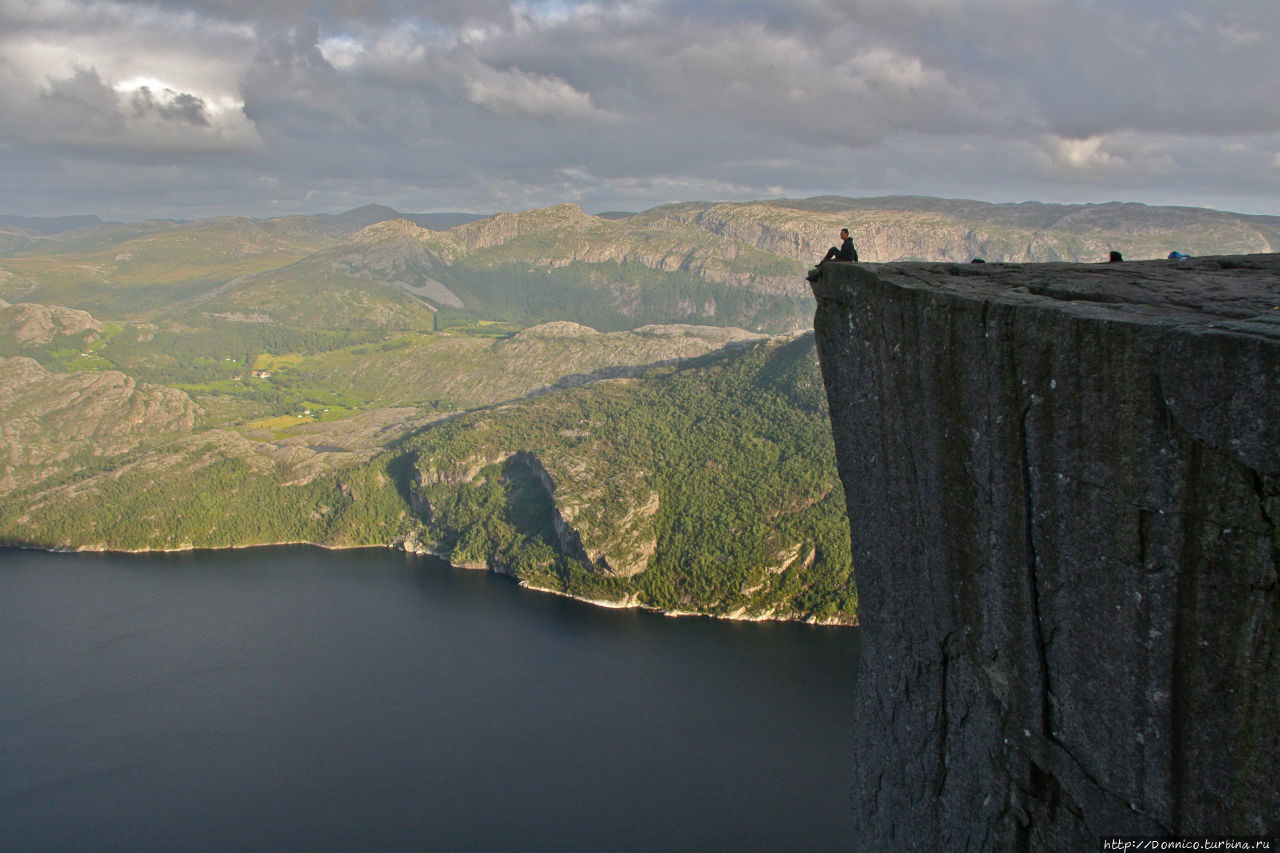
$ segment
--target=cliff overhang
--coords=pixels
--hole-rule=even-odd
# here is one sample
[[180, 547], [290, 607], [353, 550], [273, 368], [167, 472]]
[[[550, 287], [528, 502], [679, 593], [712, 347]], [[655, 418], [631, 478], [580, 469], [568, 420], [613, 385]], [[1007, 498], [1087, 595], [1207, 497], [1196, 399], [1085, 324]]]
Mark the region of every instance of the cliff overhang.
[[1275, 834], [1280, 810], [1280, 527], [1280, 254], [1115, 264], [824, 264], [809, 275], [818, 304], [815, 327], [851, 524], [863, 636], [854, 797], [860, 842], [869, 849], [895, 844], [924, 849], [1094, 849], [1103, 835]]

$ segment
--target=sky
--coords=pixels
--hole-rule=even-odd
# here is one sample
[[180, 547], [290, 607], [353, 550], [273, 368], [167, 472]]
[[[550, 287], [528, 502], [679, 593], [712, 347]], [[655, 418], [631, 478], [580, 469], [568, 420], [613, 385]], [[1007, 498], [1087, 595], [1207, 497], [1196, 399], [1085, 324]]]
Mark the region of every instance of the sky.
[[1280, 2], [1273, 0], [565, 0], [0, 0], [0, 213], [46, 216], [91, 213], [113, 220], [336, 212], [375, 202], [406, 212], [496, 212], [572, 202], [589, 211], [642, 210], [666, 202], [909, 194], [996, 201], [1101, 202], [1121, 200], [1280, 215]]

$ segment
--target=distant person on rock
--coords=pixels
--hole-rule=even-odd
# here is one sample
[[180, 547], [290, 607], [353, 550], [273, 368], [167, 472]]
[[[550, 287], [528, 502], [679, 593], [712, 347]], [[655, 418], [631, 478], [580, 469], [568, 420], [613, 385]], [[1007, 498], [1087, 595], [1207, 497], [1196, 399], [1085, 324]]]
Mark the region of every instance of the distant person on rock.
[[1122, 254], [1118, 251], [1111, 250], [1109, 256], [1109, 263], [1119, 263], [1123, 261]]
[[847, 262], [854, 262], [858, 261], [858, 254], [849, 233], [847, 227], [840, 230], [841, 245], [838, 247], [831, 247], [824, 258], [818, 263], [824, 263], [831, 260]]

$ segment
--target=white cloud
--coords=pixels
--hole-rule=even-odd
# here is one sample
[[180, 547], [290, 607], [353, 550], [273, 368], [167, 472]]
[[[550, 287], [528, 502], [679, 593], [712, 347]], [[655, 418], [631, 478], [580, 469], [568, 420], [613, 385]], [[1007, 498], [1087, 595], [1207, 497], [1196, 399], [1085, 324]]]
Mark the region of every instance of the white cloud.
[[345, 71], [353, 69], [365, 60], [368, 48], [360, 40], [348, 35], [343, 34], [325, 39], [318, 44], [318, 48], [326, 61], [336, 68]]
[[1083, 140], [1053, 138], [1053, 149], [1056, 162], [1073, 170], [1094, 173], [1125, 167], [1125, 161], [1103, 149], [1103, 141], [1101, 137], [1094, 136]]
[[522, 116], [542, 119], [580, 121], [614, 120], [616, 116], [593, 106], [589, 93], [577, 90], [566, 81], [554, 76], [527, 72], [516, 69], [501, 71], [485, 67], [465, 77], [464, 87], [468, 101], [503, 116]]

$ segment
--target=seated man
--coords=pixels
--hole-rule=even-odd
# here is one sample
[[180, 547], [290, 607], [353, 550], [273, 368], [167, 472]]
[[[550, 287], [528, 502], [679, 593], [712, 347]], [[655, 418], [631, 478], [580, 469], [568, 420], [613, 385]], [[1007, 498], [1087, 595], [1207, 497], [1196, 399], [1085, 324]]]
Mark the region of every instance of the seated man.
[[849, 262], [856, 262], [859, 258], [847, 228], [843, 228], [839, 231], [842, 242], [839, 248], [833, 246], [829, 250], [825, 257], [818, 263], [823, 263], [830, 260], [835, 260]]

